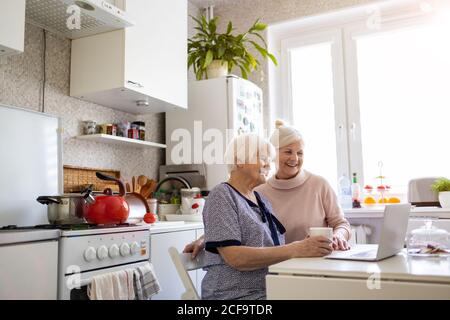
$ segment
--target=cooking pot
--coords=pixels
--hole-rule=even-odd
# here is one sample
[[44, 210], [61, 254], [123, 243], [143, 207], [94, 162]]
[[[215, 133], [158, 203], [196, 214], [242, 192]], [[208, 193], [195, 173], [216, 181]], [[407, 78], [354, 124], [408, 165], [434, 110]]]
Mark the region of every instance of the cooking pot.
[[110, 188], [105, 189], [102, 195], [95, 196], [95, 202], [85, 205], [84, 216], [89, 223], [96, 224], [116, 224], [125, 223], [129, 214], [129, 206], [124, 197], [125, 193], [125, 188], [123, 182], [120, 180], [103, 174], [99, 172], [96, 172], [96, 177], [102, 180], [115, 181], [119, 186], [119, 194], [115, 196]]
[[40, 196], [36, 199], [39, 203], [47, 205], [47, 214], [49, 223], [54, 224], [78, 224], [86, 222], [84, 218], [86, 204], [95, 202], [95, 200], [92, 195], [91, 187], [89, 187], [80, 194], [66, 194], [59, 196]]

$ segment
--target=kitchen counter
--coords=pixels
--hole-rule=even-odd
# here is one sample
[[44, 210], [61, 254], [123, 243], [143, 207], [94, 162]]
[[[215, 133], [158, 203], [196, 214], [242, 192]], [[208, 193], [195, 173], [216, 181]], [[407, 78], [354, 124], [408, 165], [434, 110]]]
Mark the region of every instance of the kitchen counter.
[[174, 221], [159, 221], [152, 224], [150, 226], [150, 233], [153, 234], [171, 232], [182, 231], [186, 230], [199, 229], [203, 229], [204, 227], [202, 222], [196, 222]]
[[[379, 218], [383, 217], [384, 210], [384, 206], [372, 206], [355, 209], [344, 209], [345, 217], [352, 218]], [[412, 217], [424, 217], [424, 216], [437, 218], [442, 219], [450, 219], [450, 208], [426, 207], [412, 207], [410, 215]]]
[[0, 245], [8, 245], [13, 244], [34, 242], [38, 241], [51, 240], [57, 240], [60, 236], [60, 230], [43, 230], [31, 229], [25, 230], [0, 230]]
[[270, 266], [267, 278], [267, 299], [415, 299], [450, 299], [450, 258], [424, 258], [408, 257], [405, 250], [395, 256], [378, 262], [369, 262], [315, 258], [292, 259]]

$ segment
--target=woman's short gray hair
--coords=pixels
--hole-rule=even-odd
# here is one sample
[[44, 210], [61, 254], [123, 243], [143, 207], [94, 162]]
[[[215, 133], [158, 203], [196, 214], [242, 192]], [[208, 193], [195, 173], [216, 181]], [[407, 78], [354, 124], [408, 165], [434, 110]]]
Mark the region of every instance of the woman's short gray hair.
[[261, 156], [266, 157], [269, 159], [274, 159], [276, 154], [275, 149], [270, 142], [256, 134], [243, 134], [234, 137], [229, 143], [225, 152], [224, 159], [230, 173], [235, 170], [237, 164], [256, 164]]

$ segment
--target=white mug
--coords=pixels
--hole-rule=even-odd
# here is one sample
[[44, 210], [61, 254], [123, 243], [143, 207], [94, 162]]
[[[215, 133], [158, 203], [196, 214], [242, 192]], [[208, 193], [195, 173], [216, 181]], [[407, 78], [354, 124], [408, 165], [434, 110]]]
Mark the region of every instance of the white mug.
[[311, 227], [309, 230], [309, 234], [311, 237], [316, 236], [323, 236], [327, 238], [331, 241], [332, 241], [333, 237], [333, 228], [327, 227]]

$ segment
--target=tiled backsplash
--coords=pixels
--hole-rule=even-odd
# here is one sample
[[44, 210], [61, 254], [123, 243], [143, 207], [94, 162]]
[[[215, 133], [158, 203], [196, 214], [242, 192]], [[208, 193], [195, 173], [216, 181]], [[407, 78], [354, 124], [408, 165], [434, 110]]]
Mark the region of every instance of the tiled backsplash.
[[[137, 116], [73, 98], [69, 96], [70, 60], [70, 40], [60, 38], [47, 32], [45, 68], [46, 72], [46, 78], [44, 94], [44, 100], [45, 112], [61, 117], [64, 130], [63, 137], [63, 163], [69, 165], [98, 168], [116, 169], [121, 171], [122, 177], [128, 179], [133, 175], [143, 174], [153, 178], [157, 178], [159, 167], [164, 161], [164, 149], [139, 149], [132, 147], [125, 147], [78, 140], [73, 137], [82, 133], [81, 120], [94, 120], [99, 123], [142, 120], [146, 122], [146, 138], [151, 141], [164, 143], [164, 114], [157, 114], [142, 116]], [[42, 87], [44, 79], [43, 65], [44, 39], [44, 30], [30, 24], [26, 24], [25, 50], [23, 54], [0, 58], [0, 103], [40, 111], [42, 110]]]

